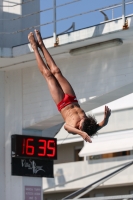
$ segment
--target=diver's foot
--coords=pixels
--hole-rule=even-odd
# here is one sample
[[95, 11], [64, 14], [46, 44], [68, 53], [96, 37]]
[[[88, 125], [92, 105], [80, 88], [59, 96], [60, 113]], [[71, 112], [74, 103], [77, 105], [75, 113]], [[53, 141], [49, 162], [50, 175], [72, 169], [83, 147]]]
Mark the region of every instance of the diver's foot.
[[31, 31], [28, 35], [28, 39], [30, 43], [33, 50], [37, 48], [37, 44], [35, 40], [34, 35]]
[[39, 30], [35, 30], [36, 40], [37, 38], [37, 43], [39, 48], [42, 48], [44, 45], [41, 35], [41, 34]]

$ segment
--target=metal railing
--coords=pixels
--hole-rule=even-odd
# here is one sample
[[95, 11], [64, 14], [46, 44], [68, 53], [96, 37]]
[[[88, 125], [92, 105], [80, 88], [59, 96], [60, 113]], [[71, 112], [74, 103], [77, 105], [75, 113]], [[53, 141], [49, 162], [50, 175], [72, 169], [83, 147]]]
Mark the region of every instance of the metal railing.
[[100, 179], [94, 182], [86, 187], [83, 188], [78, 190], [78, 191], [75, 192], [62, 199], [62, 200], [69, 199], [77, 199], [81, 197], [86, 194], [92, 190], [96, 188], [103, 183], [119, 173], [127, 168], [132, 165], [133, 165], [133, 161], [129, 163], [120, 168], [121, 169], [115, 170], [115, 171]]
[[[0, 34], [15, 34], [23, 32], [29, 30], [37, 28], [44, 26], [46, 26], [50, 24], [53, 24], [53, 32], [54, 42], [56, 45], [57, 41], [57, 23], [61, 21], [67, 20], [71, 18], [73, 18], [95, 12], [99, 12], [104, 15], [104, 21], [106, 21], [110, 20], [109, 18], [105, 12], [109, 10], [112, 10], [112, 18], [111, 20], [114, 20], [114, 12], [116, 8], [122, 7], [122, 15], [121, 17], [123, 21], [123, 26], [125, 26], [126, 20], [126, 14], [125, 9], [126, 5], [133, 4], [133, 0], [128, 1], [122, 0], [121, 1], [123, 2], [116, 4], [114, 4], [109, 6], [96, 9], [87, 11], [85, 12], [80, 13], [70, 16], [58, 19], [58, 21], [56, 17], [57, 9], [57, 8], [65, 6], [69, 4], [76, 3], [77, 3], [83, 0], [74, 0], [70, 2], [62, 4], [57, 6], [56, 4], [56, 0], [53, 0], [53, 7], [42, 10], [32, 13], [15, 18], [9, 19], [0, 19], [0, 21], [13, 21], [24, 18], [34, 15], [38, 14], [51, 10], [53, 10], [53, 19], [52, 21], [41, 24], [36, 25], [31, 27], [23, 28], [25, 29], [18, 30], [11, 32], [0, 32]], [[29, 3], [36, 0], [30, 0], [24, 3]], [[66, 30], [70, 30], [70, 28], [73, 28], [74, 31], [74, 26], [71, 27]], [[17, 5], [12, 5], [14, 6], [21, 5], [19, 4], [15, 4]], [[65, 30], [64, 32], [66, 32]]]
[[[133, 194], [129, 194], [131, 195], [125, 195], [111, 196], [101, 197], [87, 198], [82, 198], [82, 200], [133, 200]], [[69, 200], [71, 200], [70, 198]]]

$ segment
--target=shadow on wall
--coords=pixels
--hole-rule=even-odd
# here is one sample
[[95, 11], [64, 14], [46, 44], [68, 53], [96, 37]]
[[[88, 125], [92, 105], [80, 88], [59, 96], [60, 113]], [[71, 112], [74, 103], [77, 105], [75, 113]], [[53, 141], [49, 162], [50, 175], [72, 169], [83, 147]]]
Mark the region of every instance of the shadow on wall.
[[[63, 173], [63, 169], [57, 169], [56, 174], [55, 172], [55, 177], [57, 177], [58, 186], [63, 187], [65, 186], [66, 182], [65, 177]], [[55, 182], [55, 178], [47, 178], [47, 183], [49, 187], [47, 188], [52, 188], [57, 187], [56, 183]]]
[[55, 179], [53, 178], [47, 178], [47, 183], [49, 187], [50, 188], [54, 188], [56, 186], [55, 181]]
[[65, 177], [63, 173], [63, 169], [58, 169], [56, 173], [57, 175], [58, 186], [59, 185], [61, 187], [65, 186], [66, 182]]
[[[57, 169], [56, 174], [55, 172], [55, 177], [57, 177], [58, 185], [58, 186], [63, 187], [65, 186], [66, 182], [65, 177], [63, 173], [63, 169]], [[47, 178], [47, 183], [49, 187], [46, 189], [57, 187], [56, 183], [55, 182], [55, 178]]]

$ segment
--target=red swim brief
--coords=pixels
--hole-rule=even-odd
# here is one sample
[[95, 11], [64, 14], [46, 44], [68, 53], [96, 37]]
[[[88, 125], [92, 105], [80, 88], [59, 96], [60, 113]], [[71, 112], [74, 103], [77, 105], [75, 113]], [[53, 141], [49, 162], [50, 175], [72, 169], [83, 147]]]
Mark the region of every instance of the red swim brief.
[[76, 96], [68, 95], [70, 94], [65, 94], [65, 95], [61, 102], [57, 104], [57, 107], [59, 111], [62, 111], [60, 110], [68, 105], [73, 103], [74, 102], [78, 102]]

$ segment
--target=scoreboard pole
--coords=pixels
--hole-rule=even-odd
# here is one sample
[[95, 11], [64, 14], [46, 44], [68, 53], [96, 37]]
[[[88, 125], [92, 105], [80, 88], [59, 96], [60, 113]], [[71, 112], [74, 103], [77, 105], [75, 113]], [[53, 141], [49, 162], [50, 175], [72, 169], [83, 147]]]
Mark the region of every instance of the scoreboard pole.
[[5, 79], [4, 72], [1, 72], [0, 70], [0, 198], [4, 200], [5, 198], [5, 190], [4, 192], [5, 188], [5, 99], [4, 84], [5, 80], [3, 79]]
[[17, 70], [10, 71], [4, 72], [0, 72], [0, 195], [0, 199], [7, 200], [11, 199], [14, 200], [23, 200], [28, 199], [28, 190], [30, 190], [34, 189], [39, 191], [40, 187], [41, 189], [41, 196], [39, 196], [39, 200], [43, 200], [42, 182], [42, 178], [32, 177], [12, 176], [11, 173], [11, 135], [16, 134], [22, 135], [22, 73], [21, 68]]

